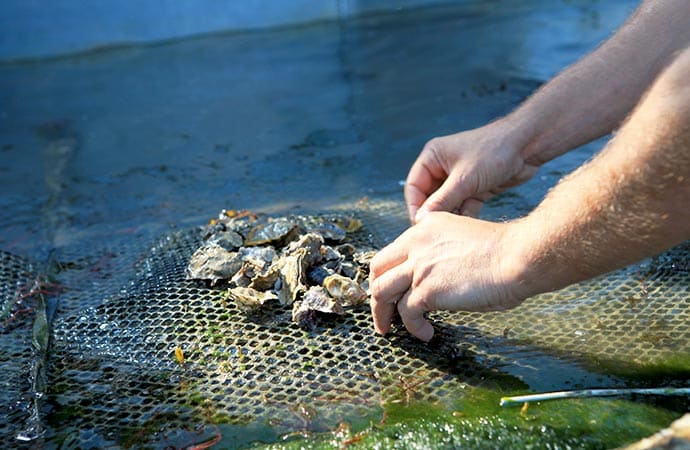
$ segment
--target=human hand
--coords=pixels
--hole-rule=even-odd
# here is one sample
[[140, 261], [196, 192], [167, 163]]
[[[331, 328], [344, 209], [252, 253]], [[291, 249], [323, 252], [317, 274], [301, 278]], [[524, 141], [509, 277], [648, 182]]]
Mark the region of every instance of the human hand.
[[371, 308], [376, 332], [384, 334], [389, 331], [392, 318], [396, 308], [409, 332], [425, 342], [432, 338], [434, 331], [431, 325], [424, 317], [424, 313], [435, 310], [447, 310], [484, 311], [505, 309], [518, 305], [524, 298], [518, 291], [519, 284], [520, 262], [511, 257], [510, 246], [506, 244], [510, 224], [488, 222], [441, 212], [432, 212], [375, 255], [371, 262], [370, 289], [372, 295]]
[[425, 214], [430, 211], [448, 211], [474, 217], [478, 215], [485, 201], [495, 194], [499, 193], [508, 188], [523, 183], [532, 177], [538, 169], [540, 162], [524, 160], [521, 154], [526, 141], [507, 121], [501, 120], [480, 128], [433, 139], [428, 142], [411, 168], [406, 181], [404, 192], [408, 212], [411, 223], [416, 223]]

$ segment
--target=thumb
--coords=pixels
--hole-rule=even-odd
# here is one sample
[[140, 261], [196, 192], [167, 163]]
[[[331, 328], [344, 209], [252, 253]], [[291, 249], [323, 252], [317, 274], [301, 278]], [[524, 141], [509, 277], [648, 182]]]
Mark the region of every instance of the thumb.
[[468, 192], [464, 189], [460, 188], [459, 183], [455, 182], [449, 178], [432, 194], [426, 199], [417, 211], [415, 217], [415, 222], [419, 222], [428, 212], [435, 211], [447, 211], [451, 212], [460, 208], [465, 199], [469, 196]]

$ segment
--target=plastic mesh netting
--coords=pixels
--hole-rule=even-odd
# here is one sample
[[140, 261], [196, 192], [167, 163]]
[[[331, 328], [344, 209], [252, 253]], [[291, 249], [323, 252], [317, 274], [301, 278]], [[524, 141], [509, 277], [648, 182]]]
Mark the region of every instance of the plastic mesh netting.
[[[53, 294], [60, 302], [52, 327], [46, 386], [49, 409], [43, 416], [38, 405], [31, 406], [43, 389], [27, 376], [45, 356], [36, 345], [36, 313], [22, 314], [18, 298], [37, 279], [32, 263], [5, 253], [0, 261], [0, 292], [6, 311], [2, 338], [2, 363], [10, 369], [3, 391], [2, 435], [12, 440], [38, 422], [48, 438], [66, 447], [94, 448], [111, 446], [184, 447], [213, 440], [217, 423], [233, 424], [249, 433], [259, 424], [280, 434], [303, 430], [332, 430], [340, 421], [379, 416], [383, 404], [418, 399], [446, 403], [472, 385], [493, 386], [505, 390], [529, 387], [529, 365], [571, 361], [580, 365], [618, 368], [662, 365], [690, 353], [688, 266], [690, 248], [687, 244], [629, 268], [553, 293], [537, 296], [512, 311], [486, 314], [432, 313], [438, 336], [429, 344], [418, 343], [399, 327], [388, 338], [374, 334], [368, 305], [353, 308], [307, 332], [291, 321], [291, 307], [276, 303], [248, 313], [227, 298], [224, 289], [184, 277], [189, 256], [201, 245], [200, 229], [173, 231], [146, 250], [127, 240], [109, 242], [109, 247], [59, 251], [53, 270]], [[350, 237], [353, 244], [359, 248], [380, 247], [398, 235], [407, 224], [402, 204], [381, 202], [346, 208], [363, 222], [363, 228]], [[606, 386], [606, 370], [596, 381]], [[592, 384], [585, 376], [571, 381]]]

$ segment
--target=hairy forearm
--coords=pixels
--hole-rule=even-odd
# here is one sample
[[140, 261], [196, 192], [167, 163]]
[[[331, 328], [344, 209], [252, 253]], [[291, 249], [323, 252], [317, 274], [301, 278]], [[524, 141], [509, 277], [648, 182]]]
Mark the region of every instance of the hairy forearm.
[[612, 37], [593, 52], [555, 77], [504, 120], [523, 139], [522, 156], [527, 162], [539, 165], [563, 153], [617, 129], [649, 85], [669, 63], [675, 53], [690, 44], [690, 7], [687, 0], [649, 0], [642, 3], [636, 12]]
[[657, 82], [615, 137], [599, 155], [558, 184], [531, 214], [513, 223], [511, 239], [521, 272], [518, 276], [525, 296], [560, 288], [572, 283], [610, 271], [661, 251], [690, 238], [690, 94], [690, 82], [684, 81], [690, 70], [690, 49]]

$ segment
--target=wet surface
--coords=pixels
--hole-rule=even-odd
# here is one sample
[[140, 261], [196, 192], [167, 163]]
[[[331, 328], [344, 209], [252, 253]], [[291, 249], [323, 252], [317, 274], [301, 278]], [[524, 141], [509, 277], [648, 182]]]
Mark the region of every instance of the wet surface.
[[[273, 210], [322, 207], [355, 200], [363, 196], [401, 198], [400, 183], [425, 141], [432, 137], [474, 127], [508, 112], [540, 84], [608, 36], [632, 9], [635, 1], [598, 2], [464, 2], [460, 5], [381, 15], [360, 20], [273, 31], [218, 36], [154, 46], [117, 49], [56, 60], [0, 66], [0, 172], [3, 192], [0, 198], [0, 248], [17, 253], [42, 257], [47, 250], [85, 239], [103, 240], [115, 234], [159, 233], [171, 225], [196, 224], [222, 207]], [[549, 186], [600, 147], [594, 144], [544, 168], [534, 181], [486, 212], [487, 217], [518, 216], [535, 205]]]
[[[115, 49], [59, 59], [0, 66], [0, 249], [32, 259], [41, 271], [55, 257], [60, 280], [68, 287], [48, 309], [59, 320], [74, 318], [85, 306], [97, 308], [112, 304], [115, 287], [134, 287], [130, 271], [147, 265], [140, 256], [156, 239], [174, 229], [205, 223], [223, 208], [293, 214], [352, 204], [365, 197], [374, 200], [402, 200], [402, 181], [425, 142], [433, 137], [479, 126], [509, 112], [548, 79], [600, 43], [625, 19], [637, 2], [626, 0], [592, 1], [468, 1], [415, 11], [401, 11], [353, 20], [262, 32], [221, 35], [152, 46]], [[554, 339], [531, 346], [500, 345], [500, 336], [490, 350], [511, 363], [477, 360], [482, 371], [492, 364], [536, 390], [620, 385], [627, 379], [569, 359], [568, 337], [558, 346]], [[576, 150], [544, 166], [532, 181], [492, 200], [483, 211], [484, 218], [496, 220], [527, 214], [555, 183], [602, 147], [603, 139]], [[50, 423], [59, 434], [63, 432], [59, 387], [52, 386]], [[504, 325], [493, 334], [520, 339], [530, 331]], [[470, 344], [491, 334], [483, 329], [451, 340]], [[552, 299], [554, 313], [564, 317], [561, 297]], [[543, 353], [543, 348], [563, 349], [560, 354]], [[159, 272], [146, 275], [163, 283]], [[447, 330], [463, 330], [468, 321]], [[90, 325], [103, 325], [96, 315]]]

